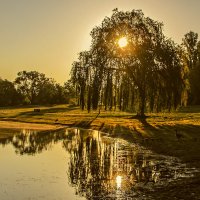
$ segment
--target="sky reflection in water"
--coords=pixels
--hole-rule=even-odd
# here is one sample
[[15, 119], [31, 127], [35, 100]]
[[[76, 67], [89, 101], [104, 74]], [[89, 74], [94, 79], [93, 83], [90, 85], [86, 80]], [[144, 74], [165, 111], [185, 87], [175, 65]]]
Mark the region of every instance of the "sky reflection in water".
[[39, 133], [32, 131], [24, 130], [18, 135], [0, 141], [0, 163], [0, 192], [1, 200], [16, 199], [49, 199], [107, 199], [128, 199], [132, 198], [137, 199], [144, 199], [147, 192], [152, 191], [157, 187], [163, 187], [169, 183], [175, 181], [192, 176], [197, 170], [187, 168], [185, 164], [182, 164], [175, 158], [158, 155], [135, 144], [131, 144], [125, 141], [104, 136], [97, 131], [73, 129], [68, 129], [57, 132], [47, 133]]

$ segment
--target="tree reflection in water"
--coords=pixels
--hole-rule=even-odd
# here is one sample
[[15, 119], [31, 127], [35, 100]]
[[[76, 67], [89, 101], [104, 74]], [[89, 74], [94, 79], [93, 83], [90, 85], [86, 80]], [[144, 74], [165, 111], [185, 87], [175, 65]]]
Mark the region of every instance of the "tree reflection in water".
[[33, 155], [49, 149], [57, 142], [62, 141], [63, 147], [69, 156], [67, 173], [70, 184], [76, 188], [76, 194], [86, 197], [88, 199], [117, 199], [138, 198], [144, 194], [144, 190], [152, 190], [156, 187], [163, 187], [173, 181], [179, 181], [181, 177], [190, 177], [194, 174], [196, 169], [187, 168], [185, 164], [181, 164], [177, 159], [171, 157], [163, 156], [154, 153], [135, 144], [131, 144], [125, 141], [101, 135], [101, 133], [97, 131], [76, 129], [64, 129], [54, 132], [40, 132], [25, 130], [15, 136], [0, 140], [0, 144], [4, 146], [9, 143], [13, 145], [16, 151], [16, 153]]
[[90, 131], [90, 135], [86, 130], [69, 130], [69, 135], [73, 133], [72, 140], [64, 141], [64, 146], [70, 153], [70, 157], [68, 174], [70, 182], [76, 189], [76, 193], [82, 196], [86, 196], [89, 199], [95, 199], [106, 197], [115, 198], [131, 197], [139, 195], [140, 188], [151, 187], [156, 184], [161, 184], [167, 180], [174, 179], [176, 174], [176, 163], [173, 168], [168, 168], [169, 160], [164, 160], [161, 156], [158, 161], [151, 152], [136, 145], [131, 145], [127, 142], [117, 139], [106, 137], [102, 137], [98, 131]]
[[26, 154], [33, 155], [37, 153], [41, 153], [43, 150], [47, 150], [51, 148], [53, 144], [61, 140], [67, 139], [66, 130], [64, 129], [62, 129], [57, 131], [39, 132], [32, 130], [22, 130], [21, 133], [17, 134], [12, 137], [7, 138], [5, 139], [1, 139], [0, 142], [3, 146], [10, 143], [14, 146], [16, 153], [20, 154], [21, 155]]

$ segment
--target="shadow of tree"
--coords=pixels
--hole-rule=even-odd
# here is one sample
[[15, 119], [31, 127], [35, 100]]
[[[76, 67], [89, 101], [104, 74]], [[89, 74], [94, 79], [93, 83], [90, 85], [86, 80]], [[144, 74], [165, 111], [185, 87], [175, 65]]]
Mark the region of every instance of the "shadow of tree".
[[[191, 124], [181, 124], [167, 125], [165, 124], [161, 125], [153, 126], [148, 122], [147, 118], [141, 118], [137, 117], [137, 119], [142, 125], [142, 129], [138, 129], [134, 126], [130, 127], [120, 126], [122, 125], [110, 126], [103, 123], [96, 129], [109, 134], [109, 136], [116, 138], [121, 138], [132, 143], [136, 143], [157, 153], [163, 155], [176, 157], [187, 163], [191, 165], [199, 168], [200, 164], [200, 153], [199, 155], [200, 149], [200, 126]], [[90, 120], [83, 120], [77, 123], [73, 125], [77, 127], [88, 128], [94, 128], [91, 123], [97, 118]], [[179, 139], [176, 136], [176, 130], [183, 135], [183, 138]]]
[[[31, 107], [33, 106], [30, 107], [34, 109], [32, 110], [33, 111], [28, 111], [17, 113], [19, 114], [17, 114], [6, 118], [16, 118], [21, 116], [25, 117], [34, 116], [41, 116], [46, 114], [47, 113], [54, 113], [67, 112], [78, 109], [78, 107], [74, 105], [71, 105], [65, 108], [54, 108], [56, 107], [49, 108], [49, 107], [44, 109], [40, 109], [40, 111], [39, 112], [35, 112], [34, 110], [35, 107]], [[2, 115], [0, 118], [4, 118]]]
[[89, 128], [94, 120], [98, 118], [97, 117], [100, 115], [100, 111], [93, 119], [87, 120], [83, 120], [79, 122], [74, 123], [72, 126], [80, 127], [85, 128]]

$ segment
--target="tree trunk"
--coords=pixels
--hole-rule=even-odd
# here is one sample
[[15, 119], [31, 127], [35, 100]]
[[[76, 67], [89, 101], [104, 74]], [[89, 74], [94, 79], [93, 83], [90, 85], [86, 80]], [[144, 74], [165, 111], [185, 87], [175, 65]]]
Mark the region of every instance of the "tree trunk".
[[142, 87], [139, 91], [140, 95], [139, 93], [140, 98], [139, 107], [139, 115], [140, 117], [144, 117], [145, 115], [146, 100], [146, 95], [145, 88], [142, 89]]

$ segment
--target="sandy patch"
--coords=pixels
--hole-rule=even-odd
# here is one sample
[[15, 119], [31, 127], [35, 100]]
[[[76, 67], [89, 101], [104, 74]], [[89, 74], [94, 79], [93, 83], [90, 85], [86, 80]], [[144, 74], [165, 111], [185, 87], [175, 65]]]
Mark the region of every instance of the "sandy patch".
[[53, 130], [59, 128], [61, 127], [57, 125], [40, 124], [28, 123], [17, 122], [7, 121], [6, 121], [0, 121], [0, 129], [22, 129], [39, 130]]

